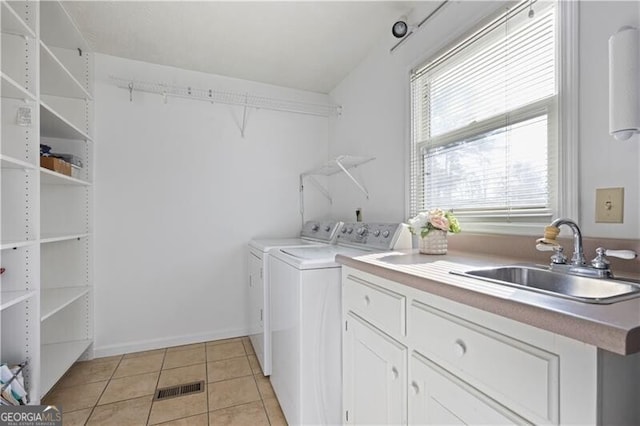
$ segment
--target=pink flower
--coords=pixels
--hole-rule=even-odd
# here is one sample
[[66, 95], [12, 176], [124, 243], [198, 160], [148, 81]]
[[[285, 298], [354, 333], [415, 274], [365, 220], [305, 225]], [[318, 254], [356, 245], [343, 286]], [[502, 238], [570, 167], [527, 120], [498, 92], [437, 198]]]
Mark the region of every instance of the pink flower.
[[448, 231], [449, 227], [449, 222], [447, 218], [443, 216], [434, 216], [430, 218], [430, 223], [436, 228], [446, 231]]

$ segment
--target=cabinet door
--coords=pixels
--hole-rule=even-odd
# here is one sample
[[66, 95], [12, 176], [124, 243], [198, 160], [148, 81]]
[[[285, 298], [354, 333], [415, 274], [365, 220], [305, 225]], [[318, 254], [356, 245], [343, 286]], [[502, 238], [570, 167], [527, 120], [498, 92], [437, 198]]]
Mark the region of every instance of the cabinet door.
[[409, 424], [418, 424], [446, 425], [454, 424], [460, 425], [467, 424], [532, 424], [516, 414], [428, 359], [415, 352], [411, 355], [411, 375], [409, 389]]
[[407, 351], [405, 347], [357, 316], [350, 313], [346, 316], [345, 330], [343, 338], [343, 389], [344, 419], [346, 424], [406, 424]]

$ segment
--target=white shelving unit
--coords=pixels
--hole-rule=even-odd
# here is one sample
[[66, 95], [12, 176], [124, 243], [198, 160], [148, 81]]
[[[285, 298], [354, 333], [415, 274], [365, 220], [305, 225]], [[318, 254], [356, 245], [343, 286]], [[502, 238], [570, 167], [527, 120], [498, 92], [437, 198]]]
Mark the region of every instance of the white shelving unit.
[[[93, 339], [92, 234], [93, 145], [92, 130], [92, 59], [88, 46], [59, 1], [22, 0], [18, 1], [0, 0], [2, 59], [0, 70], [2, 134], [0, 154], [1, 176], [1, 202], [0, 263], [6, 270], [1, 276], [0, 297], [0, 362], [18, 363], [27, 360], [28, 364], [24, 372], [31, 403], [37, 404], [72, 364], [82, 356], [90, 357]], [[40, 167], [39, 144], [49, 145], [55, 153], [71, 154], [81, 160], [82, 168], [73, 168], [72, 177]], [[31, 121], [17, 119], [30, 115]]]

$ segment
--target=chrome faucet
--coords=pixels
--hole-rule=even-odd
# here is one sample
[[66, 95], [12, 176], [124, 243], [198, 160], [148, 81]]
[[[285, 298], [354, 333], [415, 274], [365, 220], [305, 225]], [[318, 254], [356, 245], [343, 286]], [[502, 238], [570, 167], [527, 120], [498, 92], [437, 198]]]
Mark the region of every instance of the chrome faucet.
[[586, 266], [587, 263], [584, 254], [582, 236], [579, 226], [575, 222], [570, 219], [564, 218], [560, 218], [553, 221], [550, 226], [558, 228], [562, 225], [568, 226], [572, 231], [573, 235], [573, 239], [574, 251], [571, 260], [571, 265], [578, 267], [582, 266]]
[[[536, 249], [543, 251], [551, 250], [555, 252], [551, 259], [550, 270], [578, 275], [602, 278], [612, 278], [613, 275], [611, 271], [609, 262], [606, 258], [607, 255], [624, 259], [633, 259], [638, 256], [633, 250], [608, 250], [600, 247], [596, 251], [597, 256], [588, 265], [584, 256], [582, 237], [580, 229], [573, 220], [565, 218], [560, 218], [553, 221], [549, 226], [545, 227], [544, 238], [538, 239]], [[560, 232], [559, 227], [565, 225], [572, 229], [574, 250], [570, 265], [566, 265], [566, 258], [563, 253], [563, 248], [555, 240], [557, 236]]]

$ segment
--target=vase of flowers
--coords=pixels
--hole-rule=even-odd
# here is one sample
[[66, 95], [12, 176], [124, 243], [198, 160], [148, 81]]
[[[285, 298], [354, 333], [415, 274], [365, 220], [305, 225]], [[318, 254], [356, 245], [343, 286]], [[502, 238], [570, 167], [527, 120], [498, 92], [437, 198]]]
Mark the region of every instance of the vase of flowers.
[[456, 233], [461, 231], [460, 226], [452, 211], [444, 211], [440, 209], [434, 209], [427, 212], [422, 212], [409, 220], [409, 228], [411, 232], [419, 237], [419, 252], [426, 254], [446, 254], [448, 246], [447, 241], [447, 232]]

